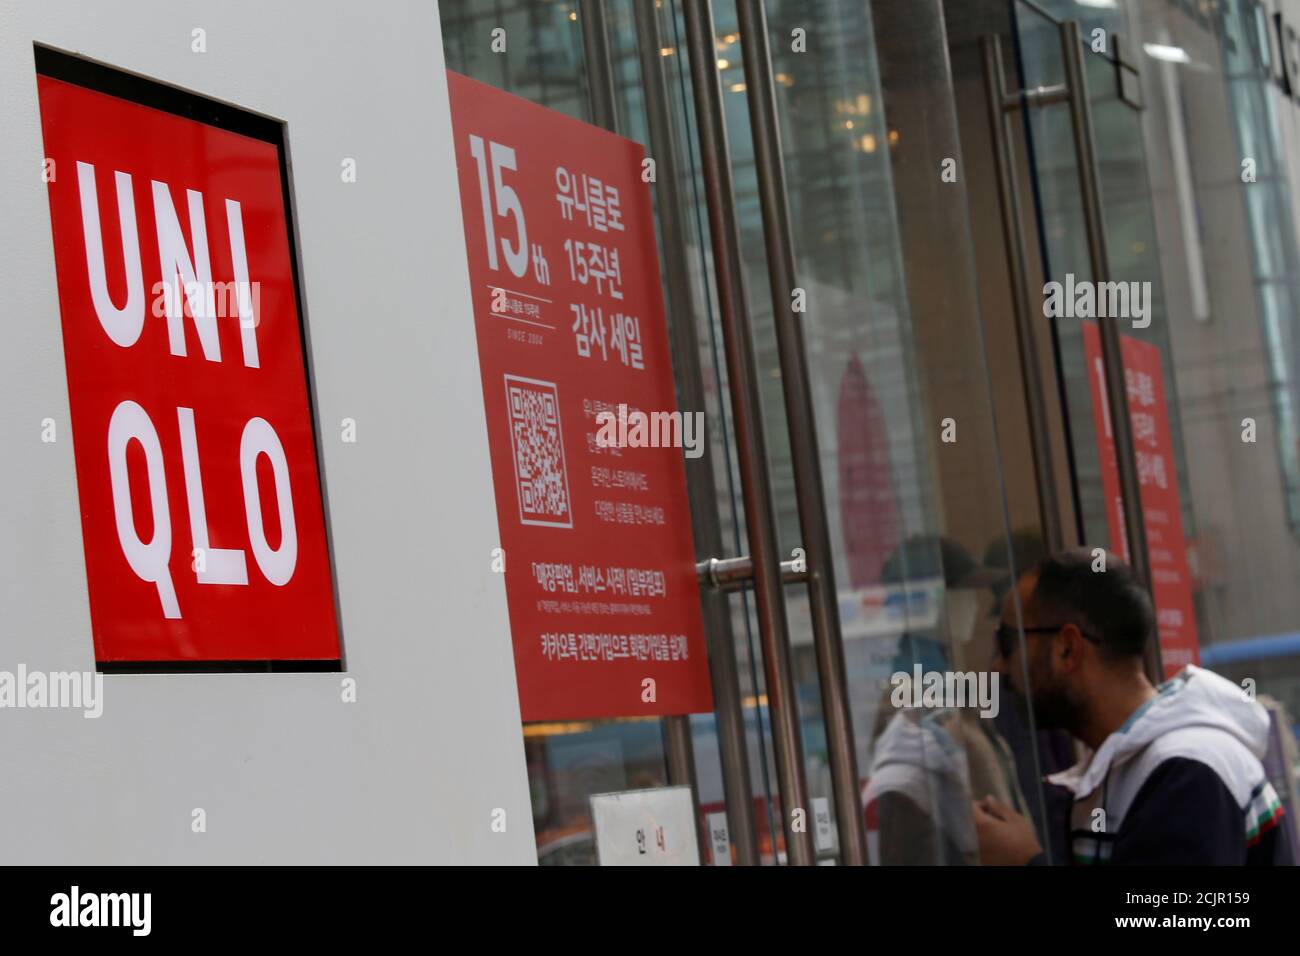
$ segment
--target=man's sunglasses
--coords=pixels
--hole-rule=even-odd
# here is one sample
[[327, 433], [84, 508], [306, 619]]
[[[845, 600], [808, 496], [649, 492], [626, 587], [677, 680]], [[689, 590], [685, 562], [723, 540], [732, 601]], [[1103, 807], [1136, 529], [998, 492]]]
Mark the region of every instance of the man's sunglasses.
[[[1017, 635], [1023, 630], [1024, 634], [1041, 633], [1057, 633], [1066, 625], [1047, 626], [1019, 628], [1002, 622], [995, 631], [996, 646], [1000, 655], [1005, 658], [1010, 656], [1017, 644]], [[1095, 644], [1100, 644], [1100, 639], [1094, 635], [1080, 628], [1080, 632], [1086, 639]]]

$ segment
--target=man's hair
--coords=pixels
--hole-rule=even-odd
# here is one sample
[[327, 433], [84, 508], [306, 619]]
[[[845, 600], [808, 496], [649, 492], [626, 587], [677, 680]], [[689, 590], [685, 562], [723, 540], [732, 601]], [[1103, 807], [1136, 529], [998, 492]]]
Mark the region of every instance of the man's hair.
[[1051, 623], [1074, 623], [1099, 639], [1101, 655], [1105, 660], [1115, 661], [1142, 656], [1145, 644], [1155, 630], [1155, 617], [1150, 597], [1129, 566], [1109, 551], [1105, 555], [1105, 570], [1093, 570], [1095, 560], [1092, 548], [1078, 548], [1059, 552], [1044, 559], [1036, 566], [1037, 578], [1031, 600], [1037, 617]]

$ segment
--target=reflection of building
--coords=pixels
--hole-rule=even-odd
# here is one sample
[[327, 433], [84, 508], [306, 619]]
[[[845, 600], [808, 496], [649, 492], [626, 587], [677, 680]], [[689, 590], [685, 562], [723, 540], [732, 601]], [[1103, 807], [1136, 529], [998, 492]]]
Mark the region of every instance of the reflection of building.
[[885, 424], [858, 356], [852, 356], [845, 367], [837, 405], [840, 522], [847, 556], [848, 571], [846, 585], [855, 588], [869, 585], [879, 580], [882, 567], [899, 540], [887, 445], [884, 436]]

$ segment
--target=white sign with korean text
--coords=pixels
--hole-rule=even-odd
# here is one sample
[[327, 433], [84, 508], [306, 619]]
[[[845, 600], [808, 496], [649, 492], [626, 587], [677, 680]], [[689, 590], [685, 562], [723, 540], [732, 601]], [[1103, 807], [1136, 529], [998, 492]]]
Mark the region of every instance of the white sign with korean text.
[[598, 861], [600, 866], [699, 866], [700, 860], [690, 787], [678, 786], [592, 795], [590, 799], [595, 830]]
[[714, 866], [731, 866], [732, 862], [727, 817], [725, 812], [710, 813], [707, 818], [707, 825], [712, 854], [712, 861]]

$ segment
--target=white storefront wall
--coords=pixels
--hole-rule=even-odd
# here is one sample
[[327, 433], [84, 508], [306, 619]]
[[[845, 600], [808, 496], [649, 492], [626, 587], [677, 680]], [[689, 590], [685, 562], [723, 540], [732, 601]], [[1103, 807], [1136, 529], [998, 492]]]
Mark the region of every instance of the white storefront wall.
[[[535, 851], [504, 587], [490, 559], [497, 532], [451, 137], [437, 6], [416, 0], [373, 3], [158, 0], [0, 1], [0, 282], [6, 319], [0, 358], [1, 524], [6, 545], [0, 558], [0, 670], [89, 671], [94, 663], [48, 200], [44, 183], [33, 44], [44, 44], [286, 121], [302, 280], [346, 667], [345, 673], [106, 675], [103, 716], [86, 720], [79, 710], [0, 709], [0, 860], [9, 863], [445, 862], [531, 863]], [[346, 184], [339, 173], [344, 158], [356, 159], [357, 181]], [[343, 418], [357, 421], [357, 442], [340, 441]], [[41, 422], [56, 421], [58, 441], [41, 442]], [[342, 679], [356, 679], [357, 701], [343, 702]], [[205, 30], [206, 53], [191, 49], [195, 29]], [[204, 810], [206, 833], [192, 828], [196, 808]]]

